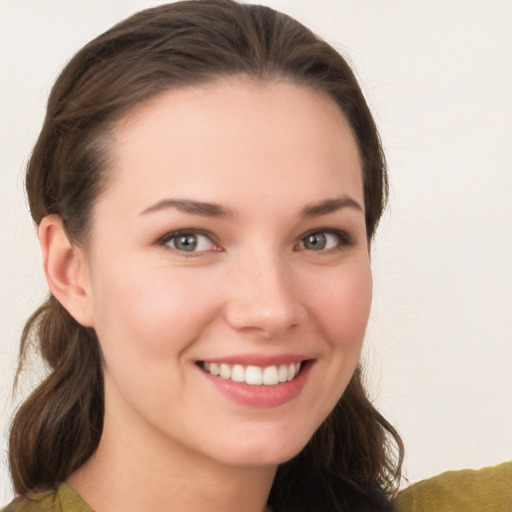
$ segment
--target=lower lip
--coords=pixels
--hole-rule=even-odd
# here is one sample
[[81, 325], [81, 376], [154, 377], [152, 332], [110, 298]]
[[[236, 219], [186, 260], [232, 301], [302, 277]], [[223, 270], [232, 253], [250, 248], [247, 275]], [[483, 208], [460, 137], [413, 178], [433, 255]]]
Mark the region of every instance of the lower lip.
[[254, 407], [267, 408], [277, 407], [285, 404], [291, 401], [299, 395], [305, 384], [313, 361], [309, 361], [304, 363], [298, 376], [290, 381], [271, 386], [259, 385], [249, 385], [245, 383], [241, 383], [215, 376], [201, 369], [198, 369], [204, 376], [210, 382], [223, 394], [238, 404]]

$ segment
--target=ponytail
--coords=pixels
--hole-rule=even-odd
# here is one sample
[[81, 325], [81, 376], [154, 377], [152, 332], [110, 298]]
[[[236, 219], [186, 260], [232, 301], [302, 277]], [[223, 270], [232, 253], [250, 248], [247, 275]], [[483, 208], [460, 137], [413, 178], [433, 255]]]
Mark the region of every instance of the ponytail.
[[15, 491], [22, 495], [49, 488], [56, 489], [67, 476], [82, 465], [94, 452], [99, 442], [103, 424], [103, 383], [100, 350], [94, 330], [79, 325], [51, 294], [48, 299], [28, 320], [23, 331], [20, 352], [20, 363], [16, 377], [20, 375], [31, 335], [37, 336], [42, 357], [51, 369], [50, 373], [19, 408], [12, 422], [9, 444], [9, 465]]

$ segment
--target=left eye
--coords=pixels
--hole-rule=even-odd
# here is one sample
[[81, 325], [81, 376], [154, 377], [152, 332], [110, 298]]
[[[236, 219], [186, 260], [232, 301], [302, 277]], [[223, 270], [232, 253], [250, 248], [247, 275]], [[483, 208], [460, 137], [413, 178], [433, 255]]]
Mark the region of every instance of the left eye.
[[314, 251], [319, 251], [333, 249], [342, 245], [344, 241], [341, 234], [330, 232], [320, 231], [318, 232], [311, 233], [301, 239], [298, 245], [299, 249], [304, 249]]
[[180, 233], [172, 234], [167, 237], [164, 242], [165, 244], [178, 251], [191, 253], [205, 251], [213, 249], [215, 246], [211, 239], [205, 235], [197, 233], [188, 233], [182, 232]]

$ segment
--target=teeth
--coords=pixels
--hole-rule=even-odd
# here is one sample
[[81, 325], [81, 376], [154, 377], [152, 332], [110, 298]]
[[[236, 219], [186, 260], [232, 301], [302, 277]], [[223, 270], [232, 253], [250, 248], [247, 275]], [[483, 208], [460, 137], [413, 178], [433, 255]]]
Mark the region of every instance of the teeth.
[[288, 369], [286, 365], [280, 365], [278, 372], [278, 378], [279, 382], [286, 382], [288, 379]]
[[287, 379], [288, 381], [292, 380], [295, 376], [295, 363], [294, 365], [293, 363], [288, 366], [288, 372]]
[[225, 364], [221, 364], [220, 367], [220, 377], [221, 377], [225, 379], [230, 379], [231, 377], [231, 365]]
[[277, 385], [279, 383], [278, 374], [278, 370], [276, 366], [269, 366], [271, 367], [266, 367], [263, 371], [263, 384], [269, 386]]
[[203, 370], [227, 380], [231, 380], [235, 382], [244, 382], [250, 385], [261, 385], [272, 386], [292, 380], [298, 375], [301, 367], [301, 362], [264, 367], [250, 366], [245, 367], [239, 364], [232, 365], [224, 363], [210, 363], [204, 362], [202, 365]]
[[244, 382], [246, 378], [246, 372], [243, 366], [241, 365], [234, 365], [232, 368], [231, 376], [231, 380], [235, 381], [236, 382]]
[[263, 378], [262, 369], [258, 367], [254, 366], [248, 366], [246, 370], [245, 382], [248, 384], [255, 385], [259, 385], [263, 384]]
[[207, 371], [209, 371], [212, 375], [216, 376], [220, 375], [220, 369], [218, 364], [216, 363], [211, 363], [207, 366], [209, 366], [209, 368], [203, 368]]

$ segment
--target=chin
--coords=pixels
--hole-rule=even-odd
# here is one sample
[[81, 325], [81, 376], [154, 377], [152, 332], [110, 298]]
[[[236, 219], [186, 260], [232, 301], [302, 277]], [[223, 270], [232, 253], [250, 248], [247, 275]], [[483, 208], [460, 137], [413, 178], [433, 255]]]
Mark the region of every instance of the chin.
[[215, 457], [226, 465], [245, 467], [254, 467], [275, 466], [287, 462], [301, 452], [308, 442], [313, 434], [309, 435], [303, 433], [289, 433], [285, 436], [281, 436], [276, 433], [273, 436], [265, 437], [261, 431], [259, 435], [250, 437], [243, 436], [236, 444], [230, 443], [231, 446], [219, 451]]

